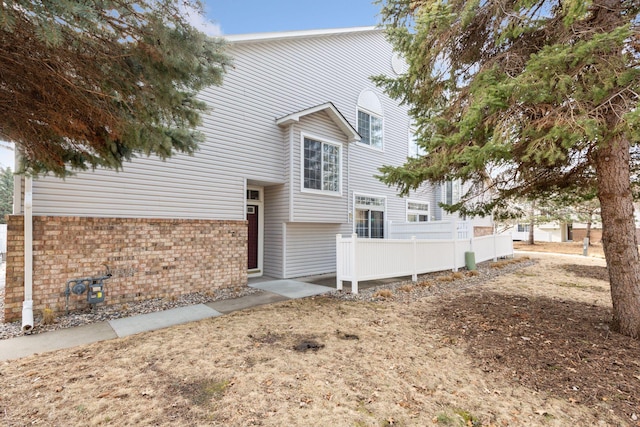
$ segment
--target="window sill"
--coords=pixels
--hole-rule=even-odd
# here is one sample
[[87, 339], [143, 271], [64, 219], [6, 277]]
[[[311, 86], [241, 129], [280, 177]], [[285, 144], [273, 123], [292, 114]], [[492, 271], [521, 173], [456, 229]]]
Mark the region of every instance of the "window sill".
[[342, 197], [342, 193], [340, 192], [334, 192], [330, 191], [318, 190], [302, 188], [300, 193], [306, 194], [324, 196], [326, 196], [338, 198]]

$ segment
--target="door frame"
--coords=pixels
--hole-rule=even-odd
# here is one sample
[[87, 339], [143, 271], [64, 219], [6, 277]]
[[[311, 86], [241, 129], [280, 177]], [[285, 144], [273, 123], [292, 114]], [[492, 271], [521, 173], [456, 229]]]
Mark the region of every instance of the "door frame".
[[[255, 269], [251, 269], [247, 271], [247, 277], [249, 278], [262, 276], [264, 271], [264, 263], [263, 265], [264, 257], [264, 205], [263, 201], [264, 197], [264, 187], [247, 185], [245, 195], [245, 206], [244, 210], [245, 214], [245, 221], [247, 218], [247, 210], [248, 206], [258, 206], [258, 267]], [[249, 190], [258, 191], [259, 193], [259, 200], [247, 199]], [[248, 244], [248, 238], [247, 240], [247, 246]]]

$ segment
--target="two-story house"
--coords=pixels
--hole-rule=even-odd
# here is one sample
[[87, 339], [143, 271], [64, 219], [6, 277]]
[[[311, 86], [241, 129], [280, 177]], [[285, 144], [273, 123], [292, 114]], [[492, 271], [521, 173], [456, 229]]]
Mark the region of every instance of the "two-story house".
[[203, 118], [201, 130], [207, 137], [194, 157], [179, 154], [164, 162], [154, 157], [138, 157], [120, 171], [104, 170], [81, 172], [64, 180], [52, 177], [16, 181], [16, 214], [9, 219], [6, 320], [19, 318], [24, 283], [33, 291], [34, 309], [62, 307], [69, 292], [64, 288], [69, 279], [99, 275], [108, 267], [113, 275], [106, 286], [107, 304], [246, 286], [247, 277], [258, 275], [287, 278], [335, 272], [335, 235], [356, 233], [361, 237], [384, 238], [388, 221], [426, 221], [444, 218], [435, 197], [455, 197], [455, 185], [433, 191], [428, 185], [404, 199], [374, 177], [382, 164], [402, 165], [408, 156], [418, 154], [406, 109], [370, 82], [371, 75], [395, 75], [405, 70], [405, 63], [394, 54], [381, 29], [365, 27], [342, 29], [242, 35], [229, 37], [228, 51], [235, 61], [221, 86], [207, 89], [200, 94], [213, 108]]

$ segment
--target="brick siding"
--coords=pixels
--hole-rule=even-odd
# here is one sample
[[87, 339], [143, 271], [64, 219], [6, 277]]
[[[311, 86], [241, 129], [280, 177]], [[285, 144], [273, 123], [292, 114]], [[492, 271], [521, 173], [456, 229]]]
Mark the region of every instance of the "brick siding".
[[[247, 221], [191, 220], [124, 218], [37, 217], [33, 218], [33, 296], [35, 313], [47, 307], [61, 312], [65, 307], [65, 287], [69, 279], [103, 275], [108, 264], [113, 276], [105, 282], [105, 304], [140, 301], [155, 298], [169, 298], [192, 292], [214, 293], [221, 289], [239, 290], [247, 285]], [[24, 216], [10, 215], [8, 221], [6, 289], [5, 296], [5, 322], [20, 320], [24, 295]], [[71, 294], [69, 301], [70, 311], [89, 307], [85, 294], [78, 296]]]
[[474, 237], [480, 237], [484, 236], [491, 235], [495, 232], [494, 231], [493, 227], [489, 226], [474, 226]]

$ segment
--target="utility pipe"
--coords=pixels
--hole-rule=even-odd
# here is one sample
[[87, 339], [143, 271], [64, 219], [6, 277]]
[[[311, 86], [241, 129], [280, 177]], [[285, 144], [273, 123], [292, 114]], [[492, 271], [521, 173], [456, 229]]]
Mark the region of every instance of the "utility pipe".
[[33, 208], [32, 191], [32, 178], [26, 175], [25, 180], [24, 205], [24, 299], [22, 313], [22, 332], [30, 332], [33, 328], [34, 324], [33, 315], [33, 251], [32, 247], [33, 239], [32, 208]]

